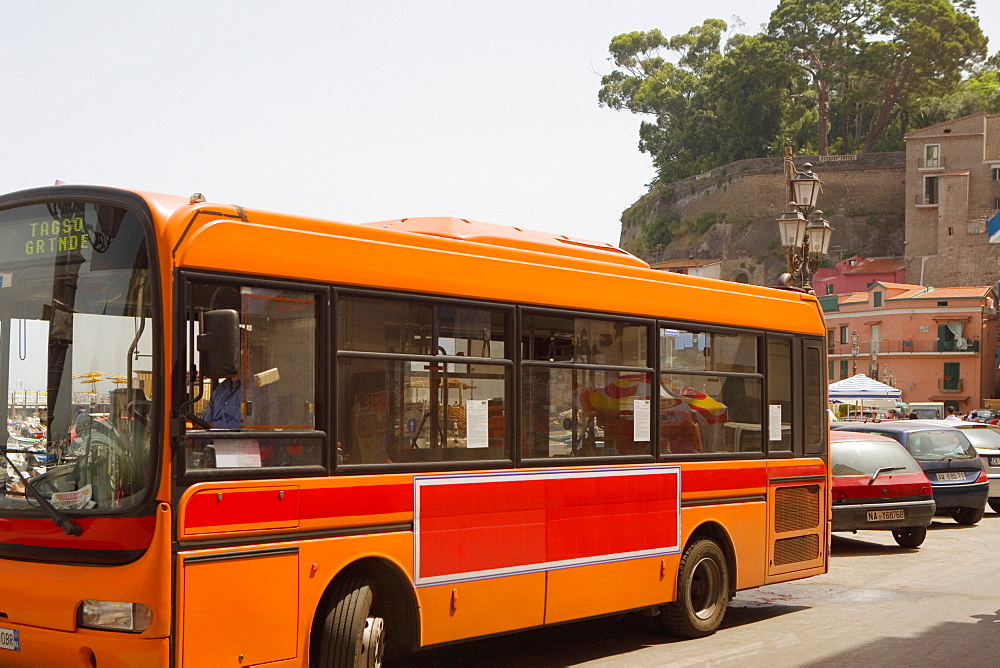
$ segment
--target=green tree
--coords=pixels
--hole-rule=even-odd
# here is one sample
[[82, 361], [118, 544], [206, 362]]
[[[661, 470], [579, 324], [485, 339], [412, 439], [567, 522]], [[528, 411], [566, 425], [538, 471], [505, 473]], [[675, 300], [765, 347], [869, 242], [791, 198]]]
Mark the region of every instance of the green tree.
[[[714, 152], [708, 147], [690, 147], [686, 141], [690, 136], [706, 135], [697, 128], [705, 122], [705, 112], [699, 109], [694, 100], [704, 91], [704, 77], [722, 56], [720, 46], [727, 23], [716, 19], [710, 19], [685, 33], [668, 39], [658, 30], [622, 34], [613, 38], [609, 48], [614, 65], [618, 68], [602, 78], [602, 86], [598, 95], [599, 104], [619, 110], [626, 109], [634, 113], [654, 115], [656, 122], [643, 121], [640, 127], [640, 151], [650, 153], [661, 177], [672, 181], [696, 172], [691, 167], [704, 162], [703, 157]], [[670, 52], [678, 54], [676, 64], [667, 58]]]
[[851, 64], [855, 62], [864, 42], [864, 23], [872, 14], [871, 3], [865, 0], [781, 0], [771, 16], [767, 32], [786, 44], [786, 53], [789, 60], [799, 66], [808, 77], [815, 94], [817, 115], [817, 153], [827, 156], [831, 99], [831, 90], [838, 78], [844, 76]]
[[862, 151], [869, 152], [889, 126], [894, 112], [907, 97], [930, 93], [948, 95], [974, 65], [986, 57], [987, 38], [983, 35], [976, 17], [965, 10], [974, 4], [965, 0], [889, 0], [882, 3], [878, 12], [867, 24], [868, 32], [885, 38], [865, 43], [866, 65], [877, 80], [877, 88], [870, 93], [873, 108]]
[[[640, 128], [640, 150], [651, 155], [661, 179], [670, 181], [703, 172], [724, 163], [772, 152], [796, 72], [780, 58], [776, 43], [764, 36], [733, 35], [723, 49], [723, 37], [728, 25], [721, 20], [710, 19], [686, 33], [667, 38], [657, 31], [627, 33], [614, 38], [610, 45], [611, 59], [618, 69], [603, 77], [598, 99], [601, 105], [654, 116], [654, 122], [644, 121]], [[673, 54], [677, 62], [667, 59]]]

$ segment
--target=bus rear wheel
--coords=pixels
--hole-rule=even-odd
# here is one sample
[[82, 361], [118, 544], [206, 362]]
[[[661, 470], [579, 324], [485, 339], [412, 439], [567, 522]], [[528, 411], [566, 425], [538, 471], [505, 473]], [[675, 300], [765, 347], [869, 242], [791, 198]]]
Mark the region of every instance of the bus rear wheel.
[[676, 600], [662, 607], [659, 619], [664, 629], [672, 635], [688, 638], [704, 637], [715, 633], [723, 619], [728, 601], [730, 584], [728, 564], [720, 547], [713, 540], [703, 539], [690, 545], [685, 551], [680, 561], [679, 568]]
[[385, 642], [383, 618], [370, 616], [373, 598], [372, 591], [363, 578], [351, 577], [343, 580], [337, 587], [331, 599], [332, 603], [325, 616], [321, 630], [320, 645], [317, 668], [376, 668], [382, 665]]

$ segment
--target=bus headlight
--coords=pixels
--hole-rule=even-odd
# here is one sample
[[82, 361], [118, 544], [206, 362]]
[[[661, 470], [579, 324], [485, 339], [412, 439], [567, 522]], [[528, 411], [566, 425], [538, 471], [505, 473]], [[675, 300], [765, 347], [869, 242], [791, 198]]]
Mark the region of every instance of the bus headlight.
[[141, 632], [147, 629], [152, 623], [152, 611], [147, 605], [137, 603], [91, 600], [83, 600], [79, 608], [78, 617], [78, 626], [86, 628], [133, 632]]

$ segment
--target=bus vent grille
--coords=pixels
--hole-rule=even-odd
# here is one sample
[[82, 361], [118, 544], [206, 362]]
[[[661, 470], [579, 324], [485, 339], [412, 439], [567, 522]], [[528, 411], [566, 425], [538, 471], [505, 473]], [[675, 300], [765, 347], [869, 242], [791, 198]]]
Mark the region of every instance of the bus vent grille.
[[815, 485], [807, 486], [783, 487], [777, 489], [775, 493], [775, 531], [779, 533], [809, 529], [818, 526], [819, 520], [819, 486]]
[[798, 562], [816, 560], [819, 556], [819, 536], [813, 534], [775, 540], [774, 551], [774, 565], [783, 565]]

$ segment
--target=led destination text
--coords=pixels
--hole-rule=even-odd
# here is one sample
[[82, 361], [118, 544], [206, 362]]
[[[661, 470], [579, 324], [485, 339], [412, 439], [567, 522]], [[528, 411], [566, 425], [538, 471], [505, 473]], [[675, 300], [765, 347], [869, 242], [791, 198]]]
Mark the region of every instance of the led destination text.
[[71, 218], [30, 223], [31, 238], [25, 241], [24, 251], [26, 255], [39, 255], [48, 253], [72, 251], [85, 249], [89, 247], [89, 239], [82, 216]]

